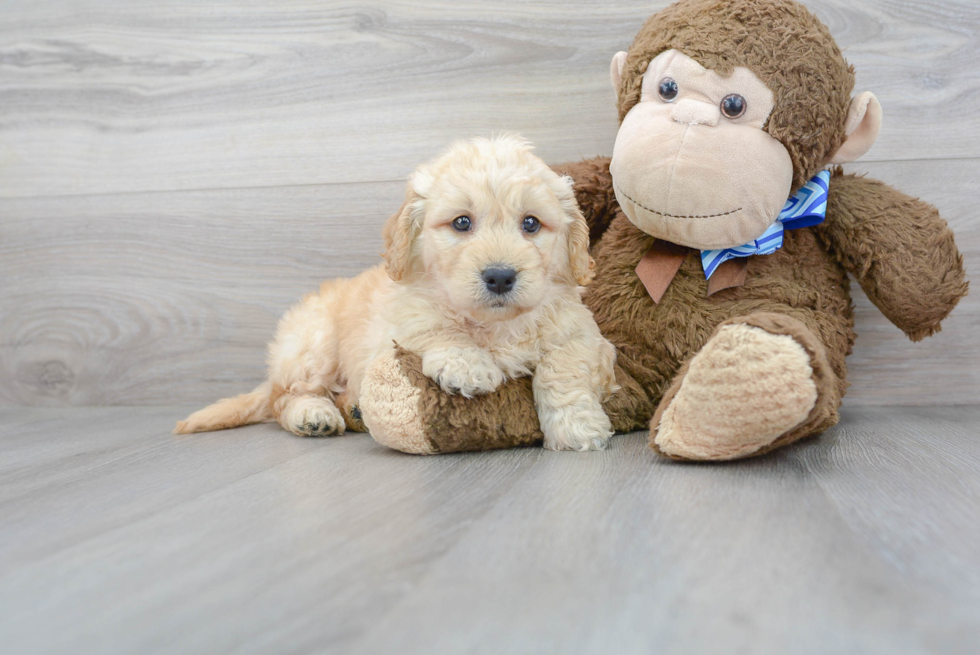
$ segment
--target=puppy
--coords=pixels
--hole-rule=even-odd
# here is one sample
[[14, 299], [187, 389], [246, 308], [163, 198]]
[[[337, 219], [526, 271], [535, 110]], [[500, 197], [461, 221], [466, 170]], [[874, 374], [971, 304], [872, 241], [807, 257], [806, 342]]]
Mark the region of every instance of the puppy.
[[571, 178], [560, 177], [532, 153], [530, 144], [517, 136], [458, 142], [434, 162], [419, 167], [410, 179], [403, 206], [384, 226], [384, 263], [354, 278], [324, 282], [317, 294], [309, 294], [283, 317], [269, 349], [269, 379], [251, 393], [220, 401], [177, 423], [176, 434], [234, 427], [275, 418], [284, 429], [301, 436], [341, 435], [347, 426], [336, 403], [341, 393], [343, 406], [356, 407], [365, 370], [376, 356], [397, 344], [422, 356], [423, 372], [448, 393], [469, 397], [493, 391], [507, 379], [530, 374], [545, 447], [558, 450], [600, 450], [613, 432], [600, 403], [614, 390], [614, 348], [601, 334], [581, 298], [581, 287], [592, 279], [594, 266], [588, 252], [588, 228], [574, 197]]

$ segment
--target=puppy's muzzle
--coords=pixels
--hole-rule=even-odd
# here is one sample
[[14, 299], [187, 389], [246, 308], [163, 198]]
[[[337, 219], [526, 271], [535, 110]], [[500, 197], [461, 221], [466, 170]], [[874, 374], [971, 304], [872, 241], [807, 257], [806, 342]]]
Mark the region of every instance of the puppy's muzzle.
[[501, 265], [492, 265], [483, 270], [481, 276], [486, 286], [487, 290], [494, 294], [501, 295], [507, 294], [512, 290], [516, 283], [517, 277], [517, 271], [513, 268]]

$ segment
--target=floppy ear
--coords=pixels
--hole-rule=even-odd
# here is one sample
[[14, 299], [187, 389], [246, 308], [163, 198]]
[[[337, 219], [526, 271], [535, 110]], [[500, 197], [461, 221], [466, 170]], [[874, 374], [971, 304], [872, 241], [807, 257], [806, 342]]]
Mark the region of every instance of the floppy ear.
[[573, 208], [568, 213], [572, 220], [569, 227], [568, 240], [568, 249], [571, 271], [578, 285], [587, 286], [595, 276], [595, 263], [589, 253], [589, 227], [581, 211], [573, 199]]
[[577, 284], [584, 286], [588, 285], [594, 277], [595, 263], [589, 253], [589, 227], [577, 202], [574, 190], [574, 179], [565, 174], [558, 179], [558, 184], [552, 187], [561, 207], [570, 221], [568, 228], [568, 254], [571, 274]]
[[407, 273], [414, 239], [418, 231], [414, 218], [415, 202], [419, 197], [410, 183], [406, 192], [406, 199], [398, 211], [388, 219], [383, 229], [383, 235], [385, 251], [382, 255], [386, 271], [393, 281], [399, 281]]

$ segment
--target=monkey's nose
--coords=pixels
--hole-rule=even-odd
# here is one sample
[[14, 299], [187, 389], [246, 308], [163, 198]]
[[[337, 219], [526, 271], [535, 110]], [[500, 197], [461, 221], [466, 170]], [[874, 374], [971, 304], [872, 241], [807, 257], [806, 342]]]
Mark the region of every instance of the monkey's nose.
[[700, 101], [687, 98], [678, 101], [671, 111], [670, 115], [672, 120], [682, 124], [716, 126], [720, 118], [720, 110], [718, 106], [713, 105]]
[[517, 271], [513, 268], [500, 265], [492, 265], [483, 270], [481, 275], [489, 291], [495, 294], [503, 295], [511, 291], [516, 283], [517, 275]]

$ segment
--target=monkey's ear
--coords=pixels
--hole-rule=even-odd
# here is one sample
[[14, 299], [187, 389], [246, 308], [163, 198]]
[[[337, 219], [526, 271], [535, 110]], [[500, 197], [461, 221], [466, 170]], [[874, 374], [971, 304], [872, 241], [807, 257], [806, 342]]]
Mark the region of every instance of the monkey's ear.
[[834, 165], [852, 162], [865, 154], [873, 145], [878, 135], [881, 126], [882, 116], [882, 109], [878, 100], [871, 92], [865, 92], [853, 98], [850, 104], [845, 126], [846, 139], [830, 161]]
[[622, 80], [622, 75], [625, 65], [628, 53], [624, 51], [616, 52], [610, 64], [610, 72], [612, 85], [618, 96], [620, 87]]

